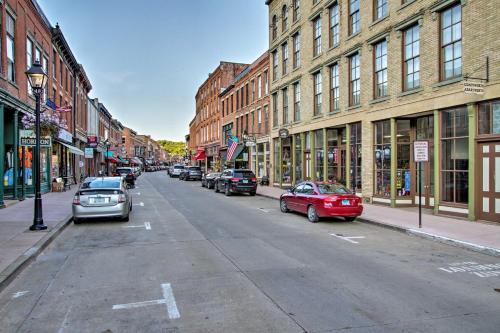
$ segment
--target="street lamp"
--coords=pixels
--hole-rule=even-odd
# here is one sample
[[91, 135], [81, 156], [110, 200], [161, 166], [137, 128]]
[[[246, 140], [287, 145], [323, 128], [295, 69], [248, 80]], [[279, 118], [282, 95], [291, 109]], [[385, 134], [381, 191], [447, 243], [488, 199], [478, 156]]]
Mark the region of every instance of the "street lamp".
[[33, 224], [29, 229], [34, 231], [47, 229], [47, 225], [44, 225], [42, 207], [41, 189], [40, 164], [40, 142], [41, 138], [40, 131], [40, 99], [47, 81], [47, 75], [39, 61], [37, 59], [30, 68], [24, 73], [28, 76], [28, 81], [31, 87], [36, 102], [35, 111], [35, 129], [36, 133], [35, 158], [35, 191], [34, 214]]

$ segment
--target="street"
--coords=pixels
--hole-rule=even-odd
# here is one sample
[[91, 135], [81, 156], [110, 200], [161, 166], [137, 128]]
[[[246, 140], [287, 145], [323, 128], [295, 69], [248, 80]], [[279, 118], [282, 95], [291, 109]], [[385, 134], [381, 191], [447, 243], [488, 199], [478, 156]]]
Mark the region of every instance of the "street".
[[165, 172], [143, 173], [132, 192], [134, 204], [130, 222], [94, 221], [68, 226], [54, 242], [0, 294], [0, 332], [335, 332], [500, 332], [500, 276], [491, 272], [500, 271], [500, 259], [367, 224], [333, 219], [311, 224], [304, 215], [280, 213], [278, 201], [258, 196], [236, 195], [229, 197], [201, 187], [199, 182], [187, 182], [169, 178]]

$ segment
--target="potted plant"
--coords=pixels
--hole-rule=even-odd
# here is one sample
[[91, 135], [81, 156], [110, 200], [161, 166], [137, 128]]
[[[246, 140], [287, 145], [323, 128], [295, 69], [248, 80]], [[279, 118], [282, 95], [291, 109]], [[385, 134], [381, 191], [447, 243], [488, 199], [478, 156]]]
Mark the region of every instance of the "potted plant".
[[[41, 136], [49, 136], [53, 138], [57, 137], [61, 128], [67, 130], [68, 128], [67, 124], [65, 120], [60, 118], [58, 114], [53, 113], [51, 114], [45, 112], [40, 115], [40, 126]], [[21, 121], [23, 128], [29, 130], [35, 130], [35, 119], [34, 115], [27, 114], [22, 117]]]

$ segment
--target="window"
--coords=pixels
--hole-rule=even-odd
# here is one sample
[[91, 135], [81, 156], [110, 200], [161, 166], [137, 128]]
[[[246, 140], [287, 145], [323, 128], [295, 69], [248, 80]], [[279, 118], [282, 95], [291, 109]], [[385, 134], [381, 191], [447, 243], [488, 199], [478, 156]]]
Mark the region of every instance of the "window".
[[268, 70], [264, 71], [264, 94], [267, 95], [269, 94], [269, 86], [268, 71], [266, 71]]
[[273, 80], [279, 79], [278, 78], [278, 54], [277, 50], [276, 50], [272, 52], [273, 64]]
[[321, 72], [318, 72], [313, 75], [314, 81], [314, 114], [315, 116], [321, 114], [322, 110], [321, 111], [322, 105], [322, 81]]
[[350, 98], [349, 103], [351, 106], [360, 104], [360, 63], [359, 54], [357, 53], [350, 57], [349, 61], [350, 65]]
[[259, 108], [257, 111], [258, 123], [258, 133], [261, 133], [262, 121], [262, 109]]
[[277, 18], [275, 14], [272, 18], [272, 25], [271, 23], [272, 29], [272, 38], [273, 40], [277, 38]]
[[274, 128], [278, 126], [278, 97], [277, 93], [274, 93], [272, 96], [273, 117], [272, 123]]
[[249, 104], [249, 91], [248, 82], [245, 86], [245, 106], [248, 106]]
[[40, 49], [36, 48], [35, 51], [35, 60], [41, 63], [40, 64], [42, 63], [41, 53]]
[[53, 70], [53, 78], [56, 79], [56, 72], [57, 74], [56, 69], [57, 71], [56, 65], [57, 55], [56, 50], [53, 50], [53, 56], [52, 60]]
[[[42, 61], [42, 66], [44, 70], [48, 77], [49, 73], [48, 62], [49, 62], [48, 58], [45, 56], [43, 56]], [[46, 101], [48, 98], [48, 91], [47, 87], [48, 86], [44, 87], [44, 100]]]
[[323, 131], [322, 129], [314, 131], [315, 137], [314, 147], [315, 157], [315, 169], [316, 177], [315, 179], [319, 181], [323, 181], [324, 179], [324, 161], [323, 138]]
[[301, 134], [296, 134], [295, 137], [295, 170], [296, 180], [298, 181], [302, 180], [302, 159], [303, 155], [302, 146]]
[[63, 81], [63, 68], [64, 70], [63, 65], [63, 61], [64, 60], [60, 59], [60, 84], [62, 88], [64, 82]]
[[[33, 49], [33, 44], [32, 40], [28, 37], [26, 40], [26, 53], [27, 69], [28, 69], [32, 66], [33, 62], [33, 53], [32, 55]], [[28, 94], [32, 95], [33, 93], [31, 86], [28, 79], [26, 79], [27, 81], [27, 88]]]
[[387, 41], [385, 40], [381, 42], [376, 44], [374, 49], [375, 53], [375, 69], [374, 67], [375, 75], [375, 98], [379, 98], [387, 96], [388, 91], [387, 82], [388, 78], [387, 77]]
[[283, 124], [287, 124], [288, 122], [288, 88], [284, 88], [282, 91], [282, 98], [283, 106], [282, 104], [283, 110]]
[[282, 7], [282, 31], [286, 31], [288, 28], [288, 8], [286, 4]]
[[269, 118], [268, 105], [265, 105], [264, 108], [264, 127], [265, 133], [268, 133], [269, 129]]
[[374, 20], [376, 20], [380, 19], [384, 17], [388, 14], [388, 0], [375, 0], [374, 11]]
[[441, 145], [441, 169], [442, 175], [441, 180], [442, 200], [447, 202], [467, 204], [468, 200], [468, 170], [469, 164], [468, 135], [468, 113], [466, 107], [443, 111], [441, 119], [442, 123], [441, 134], [442, 132]]
[[300, 16], [300, 0], [293, 0], [293, 20], [294, 22], [297, 21]]
[[15, 48], [14, 44], [15, 30], [15, 21], [11, 15], [7, 14], [6, 35], [7, 61], [8, 65], [7, 72], [7, 79], [13, 82], [15, 82], [16, 75], [15, 70]]
[[313, 54], [314, 56], [318, 56], [321, 52], [321, 17], [317, 17], [313, 22]]
[[251, 82], [252, 96], [252, 102], [256, 101], [255, 100], [255, 92], [256, 90], [255, 81], [254, 78]]
[[329, 36], [330, 42], [330, 47], [333, 47], [339, 44], [339, 7], [337, 3], [332, 6], [331, 6], [329, 10], [330, 16], [330, 32]]
[[404, 31], [404, 90], [409, 90], [417, 88], [420, 86], [420, 73], [419, 44], [420, 40], [419, 35], [419, 27], [420, 26], [416, 25]]
[[500, 134], [500, 101], [497, 100], [492, 102], [486, 102], [479, 105], [478, 122], [478, 134]]
[[296, 33], [293, 37], [293, 67], [294, 69], [299, 67], [300, 65], [301, 60], [300, 55], [300, 33]]
[[385, 120], [374, 123], [375, 129], [374, 147], [375, 187], [375, 195], [388, 198], [391, 191], [390, 184], [391, 148], [391, 143], [390, 120]]
[[441, 63], [442, 61], [441, 77], [445, 80], [460, 76], [462, 73], [462, 66], [461, 23], [461, 4], [452, 7], [446, 10], [441, 13]]
[[259, 74], [258, 79], [258, 98], [260, 99], [262, 96], [262, 78]]
[[300, 82], [296, 82], [293, 86], [294, 102], [294, 122], [296, 122], [300, 121], [300, 101], [301, 97], [300, 86]]
[[360, 29], [360, 12], [359, 1], [361, 0], [349, 0], [349, 35], [352, 35], [358, 33]]
[[396, 154], [397, 158], [396, 167], [397, 167], [396, 174], [396, 194], [398, 197], [411, 196], [411, 183], [410, 160], [411, 143], [410, 136], [410, 120], [404, 120], [398, 119], [396, 124], [397, 130], [396, 138], [397, 144], [397, 149]]
[[355, 192], [360, 192], [362, 188], [362, 184], [361, 180], [362, 174], [361, 170], [362, 160], [362, 138], [361, 121], [350, 125], [351, 138], [350, 142], [351, 152], [351, 168], [350, 172], [351, 182], [351, 186]]
[[284, 43], [282, 46], [282, 74], [285, 75], [288, 73], [288, 43]]
[[339, 110], [339, 102], [340, 98], [339, 89], [339, 67], [338, 63], [333, 65], [330, 68], [330, 112], [335, 112]]

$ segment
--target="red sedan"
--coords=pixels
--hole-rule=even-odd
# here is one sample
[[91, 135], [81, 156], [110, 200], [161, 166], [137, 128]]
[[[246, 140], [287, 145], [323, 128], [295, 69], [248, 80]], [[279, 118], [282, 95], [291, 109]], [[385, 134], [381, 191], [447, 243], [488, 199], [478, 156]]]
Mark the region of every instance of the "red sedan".
[[283, 213], [291, 211], [307, 214], [309, 221], [316, 222], [322, 217], [343, 217], [348, 221], [352, 221], [363, 212], [362, 199], [354, 194], [344, 186], [340, 184], [307, 181], [299, 184], [280, 197], [280, 208]]

